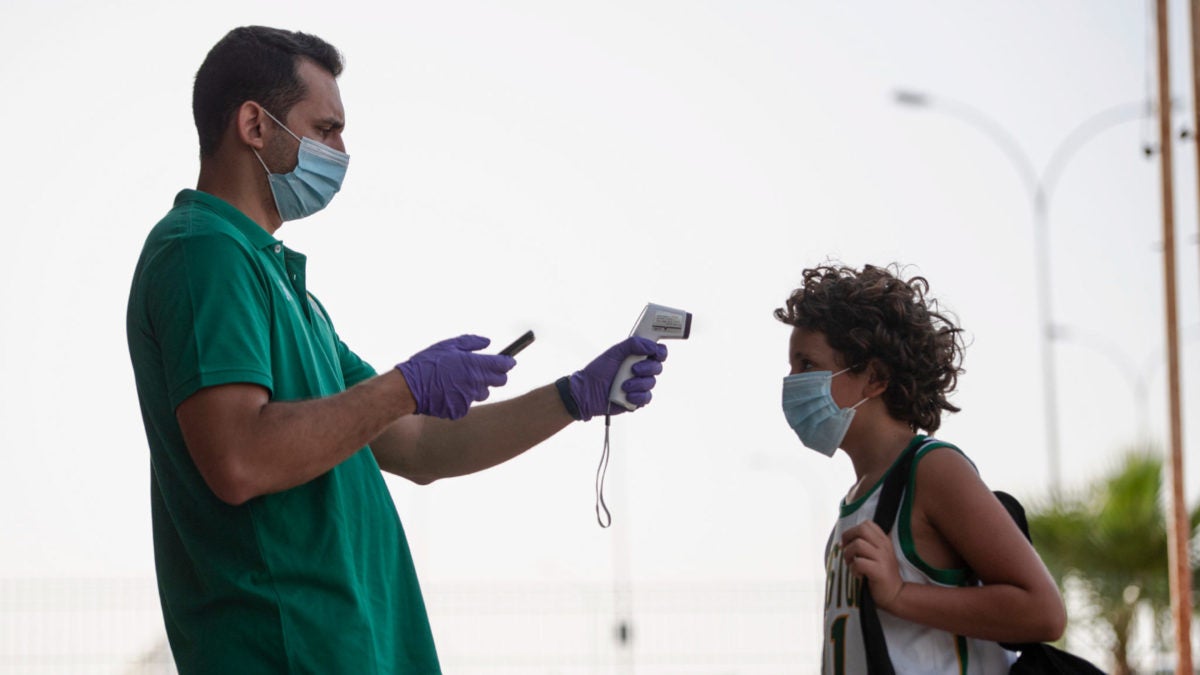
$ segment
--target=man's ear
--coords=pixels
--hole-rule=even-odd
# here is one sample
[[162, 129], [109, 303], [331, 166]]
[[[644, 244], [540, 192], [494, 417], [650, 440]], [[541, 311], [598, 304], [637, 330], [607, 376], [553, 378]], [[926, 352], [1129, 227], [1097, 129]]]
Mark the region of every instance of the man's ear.
[[864, 390], [863, 395], [867, 397], [876, 397], [881, 395], [887, 388], [891, 377], [890, 369], [882, 362], [877, 359], [872, 358], [868, 362], [866, 370], [868, 377]]
[[252, 101], [245, 101], [238, 107], [234, 119], [234, 132], [238, 141], [256, 150], [261, 150], [265, 147], [264, 132], [264, 125], [270, 122], [260, 105]]

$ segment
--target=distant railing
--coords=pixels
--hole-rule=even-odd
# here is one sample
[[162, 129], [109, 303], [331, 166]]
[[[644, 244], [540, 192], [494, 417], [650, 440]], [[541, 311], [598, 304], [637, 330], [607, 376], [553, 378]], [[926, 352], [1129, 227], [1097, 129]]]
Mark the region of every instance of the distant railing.
[[153, 579], [105, 579], [0, 580], [0, 673], [22, 675], [166, 675], [176, 673], [166, 644], [156, 585]]
[[[604, 584], [425, 584], [424, 592], [444, 671], [451, 675], [603, 675], [652, 674], [770, 675], [817, 672], [820, 650], [820, 585], [795, 583], [649, 584], [619, 590]], [[0, 580], [0, 673], [15, 675], [172, 675], [176, 674], [166, 642], [154, 579], [72, 579], [68, 580]]]
[[[822, 581], [805, 582], [645, 583], [623, 588], [607, 584], [522, 583], [424, 584], [424, 593], [444, 672], [451, 675], [784, 675], [820, 672]], [[176, 675], [164, 632], [156, 585], [152, 578], [123, 579], [0, 580], [0, 673], [7, 675]], [[1105, 666], [1103, 630], [1075, 624], [1070, 647]], [[1133, 656], [1150, 673], [1169, 659], [1144, 638]]]

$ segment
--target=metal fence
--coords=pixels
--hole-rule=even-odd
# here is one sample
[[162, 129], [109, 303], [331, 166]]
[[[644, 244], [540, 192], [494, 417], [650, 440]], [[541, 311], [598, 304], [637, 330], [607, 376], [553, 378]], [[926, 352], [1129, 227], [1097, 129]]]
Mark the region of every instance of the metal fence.
[[175, 672], [167, 649], [155, 582], [151, 579], [58, 579], [54, 580], [0, 580], [0, 673], [19, 675], [157, 675]]
[[[816, 672], [819, 668], [821, 586], [801, 583], [651, 584], [620, 588], [604, 585], [521, 584], [427, 585], [425, 595], [444, 671], [451, 675], [769, 675]], [[0, 673], [19, 675], [174, 675], [153, 579], [73, 579], [69, 580], [0, 580]]]

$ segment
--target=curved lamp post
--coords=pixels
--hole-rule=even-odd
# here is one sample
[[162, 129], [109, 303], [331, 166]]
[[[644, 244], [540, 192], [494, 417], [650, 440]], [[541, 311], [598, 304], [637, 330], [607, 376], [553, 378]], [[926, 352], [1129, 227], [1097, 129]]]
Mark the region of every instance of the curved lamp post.
[[1052, 341], [1055, 336], [1052, 314], [1048, 209], [1054, 188], [1069, 159], [1088, 141], [1107, 129], [1154, 115], [1154, 106], [1147, 102], [1132, 102], [1106, 109], [1085, 120], [1062, 140], [1040, 174], [1021, 146], [1009, 132], [991, 117], [978, 109], [963, 103], [917, 91], [900, 89], [893, 92], [896, 104], [937, 111], [955, 118], [975, 128], [996, 143], [1015, 168], [1023, 184], [1031, 206], [1034, 231], [1034, 255], [1039, 345], [1042, 371], [1046, 441], [1051, 489], [1057, 494], [1061, 480], [1061, 468], [1057, 408], [1057, 380]]

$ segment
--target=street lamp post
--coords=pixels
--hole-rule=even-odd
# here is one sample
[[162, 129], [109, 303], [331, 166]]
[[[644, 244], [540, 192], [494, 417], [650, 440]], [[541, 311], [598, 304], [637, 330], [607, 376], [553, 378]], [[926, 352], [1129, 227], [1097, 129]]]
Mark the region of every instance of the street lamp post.
[[[1166, 364], [1165, 350], [1161, 347], [1150, 352], [1142, 362], [1136, 362], [1118, 345], [1101, 332], [1079, 329], [1059, 324], [1054, 327], [1053, 337], [1057, 341], [1074, 342], [1103, 356], [1121, 373], [1129, 387], [1132, 402], [1137, 411], [1137, 434], [1140, 441], [1150, 438], [1149, 398], [1153, 379]], [[1184, 342], [1191, 343], [1200, 341], [1200, 324], [1194, 324], [1181, 331], [1181, 348]]]
[[1061, 482], [1061, 466], [1057, 406], [1057, 378], [1053, 347], [1054, 329], [1052, 321], [1051, 268], [1048, 213], [1050, 200], [1058, 179], [1069, 160], [1080, 147], [1103, 131], [1123, 123], [1153, 115], [1153, 106], [1147, 102], [1128, 103], [1107, 109], [1087, 119], [1066, 136], [1053, 153], [1040, 175], [1027, 154], [1011, 134], [990, 116], [967, 104], [911, 90], [897, 90], [894, 94], [896, 103], [907, 106], [925, 108], [947, 114], [975, 128], [994, 141], [1012, 163], [1024, 185], [1031, 207], [1034, 233], [1034, 264], [1039, 345], [1043, 384], [1043, 398], [1047, 454], [1049, 461], [1051, 491], [1058, 493]]

